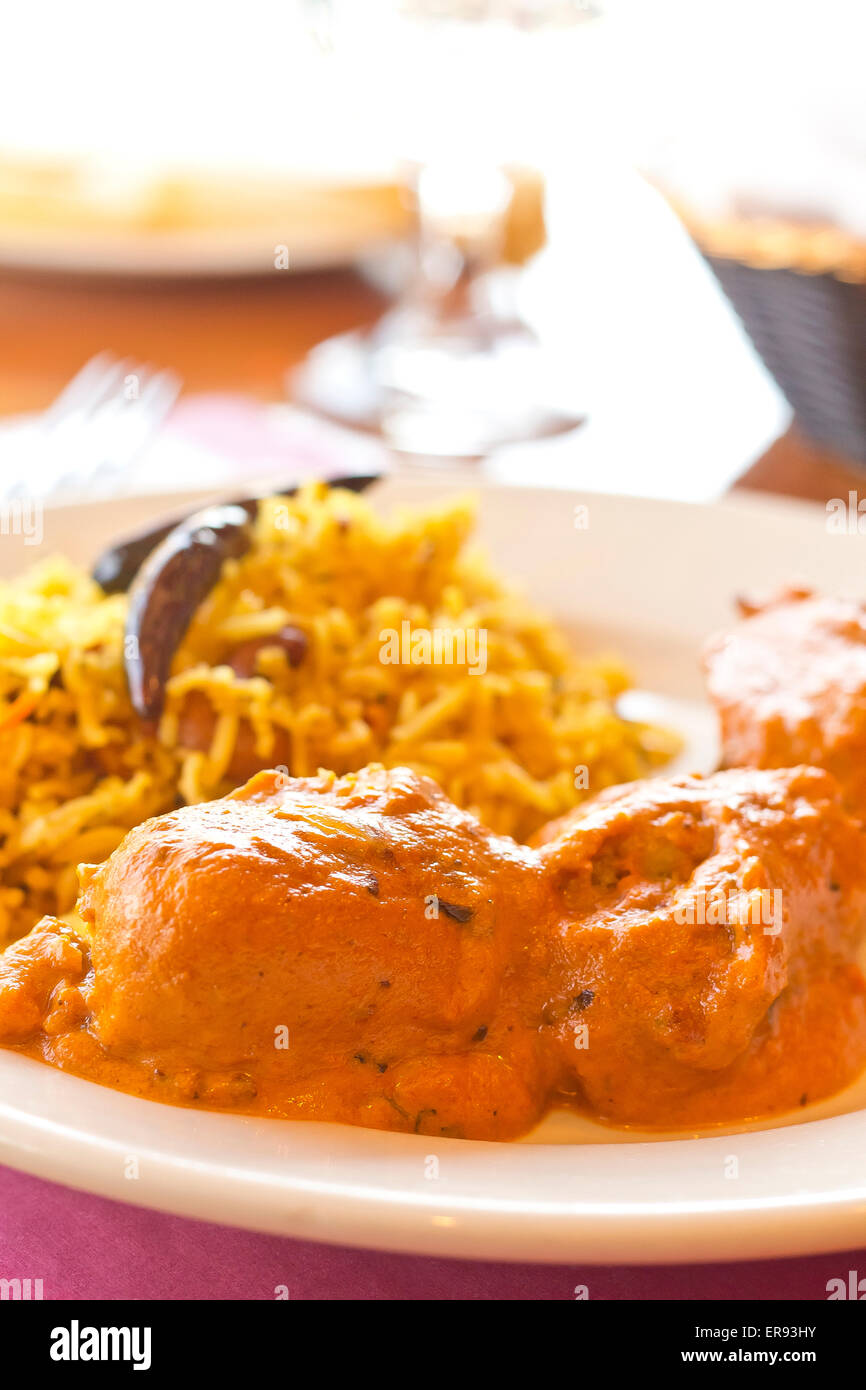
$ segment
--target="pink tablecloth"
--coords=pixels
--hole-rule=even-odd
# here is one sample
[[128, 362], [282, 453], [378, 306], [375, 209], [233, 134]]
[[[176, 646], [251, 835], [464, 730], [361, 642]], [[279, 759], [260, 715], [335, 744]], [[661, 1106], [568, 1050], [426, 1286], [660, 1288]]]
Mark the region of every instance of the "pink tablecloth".
[[86, 1195], [0, 1168], [0, 1278], [42, 1279], [45, 1299], [272, 1299], [277, 1285], [286, 1285], [292, 1299], [409, 1300], [573, 1300], [575, 1285], [587, 1285], [590, 1299], [631, 1300], [650, 1299], [825, 1300], [827, 1281], [856, 1268], [866, 1274], [866, 1251], [789, 1260], [691, 1267], [530, 1266], [456, 1261], [377, 1253], [289, 1240], [172, 1217]]

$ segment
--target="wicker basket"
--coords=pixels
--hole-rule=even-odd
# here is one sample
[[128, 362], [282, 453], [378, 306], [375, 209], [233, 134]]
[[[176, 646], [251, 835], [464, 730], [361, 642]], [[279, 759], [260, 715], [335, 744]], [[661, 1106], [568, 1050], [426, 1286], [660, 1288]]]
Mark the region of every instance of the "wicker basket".
[[697, 219], [678, 203], [674, 204], [742, 321], [761, 358], [790, 402], [802, 430], [813, 440], [859, 462], [866, 463], [866, 245], [837, 228], [821, 225], [806, 226], [770, 219], [740, 217], [721, 222]]
[[763, 360], [787, 398], [804, 432], [813, 440], [866, 464], [866, 285], [847, 282], [830, 273], [808, 274], [789, 268], [767, 269], [707, 254], [709, 262]]

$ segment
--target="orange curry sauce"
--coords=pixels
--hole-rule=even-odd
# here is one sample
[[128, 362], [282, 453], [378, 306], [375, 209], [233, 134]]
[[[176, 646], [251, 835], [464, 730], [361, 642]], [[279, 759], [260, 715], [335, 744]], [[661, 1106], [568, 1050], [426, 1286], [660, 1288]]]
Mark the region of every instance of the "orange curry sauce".
[[133, 829], [105, 865], [81, 869], [80, 928], [48, 917], [0, 956], [0, 1043], [100, 1083], [164, 1102], [272, 1116], [322, 1119], [435, 1135], [508, 1140], [529, 1131], [552, 1106], [569, 1103], [611, 1123], [668, 1128], [722, 1122], [790, 1110], [840, 1089], [866, 1066], [866, 985], [855, 961], [866, 910], [866, 834], [841, 806], [835, 781], [817, 769], [727, 771], [709, 778], [656, 779], [604, 794], [545, 831], [534, 849], [491, 834], [428, 781], [404, 769], [371, 768], [350, 776], [295, 780], [264, 772], [227, 798], [170, 813]]

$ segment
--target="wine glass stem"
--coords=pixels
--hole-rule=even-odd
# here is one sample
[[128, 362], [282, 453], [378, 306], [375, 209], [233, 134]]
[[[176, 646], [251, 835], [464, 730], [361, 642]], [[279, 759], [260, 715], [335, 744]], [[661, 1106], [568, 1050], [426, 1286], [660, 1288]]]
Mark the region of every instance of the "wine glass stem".
[[431, 160], [417, 169], [414, 186], [418, 218], [418, 250], [415, 276], [405, 296], [407, 301], [443, 318], [468, 310], [477, 278], [497, 263], [504, 239], [505, 221], [512, 190], [505, 173], [488, 163], [450, 158], [446, 161]]

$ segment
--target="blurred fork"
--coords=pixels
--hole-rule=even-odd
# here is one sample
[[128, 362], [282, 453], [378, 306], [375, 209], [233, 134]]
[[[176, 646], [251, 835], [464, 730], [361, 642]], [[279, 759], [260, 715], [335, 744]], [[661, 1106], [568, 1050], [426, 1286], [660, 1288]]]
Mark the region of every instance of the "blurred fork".
[[25, 496], [44, 500], [106, 492], [106, 485], [134, 460], [163, 423], [181, 389], [180, 377], [168, 370], [158, 370], [102, 352], [87, 362], [22, 438], [19, 468], [2, 493], [9, 499]]

